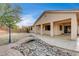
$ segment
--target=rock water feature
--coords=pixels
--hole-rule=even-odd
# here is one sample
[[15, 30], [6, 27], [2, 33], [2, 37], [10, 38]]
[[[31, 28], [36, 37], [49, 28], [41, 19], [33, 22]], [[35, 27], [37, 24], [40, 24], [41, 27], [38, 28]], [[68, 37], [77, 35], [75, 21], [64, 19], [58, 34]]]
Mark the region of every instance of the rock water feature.
[[75, 52], [68, 50], [64, 49], [54, 46], [52, 46], [46, 43], [39, 39], [34, 39], [34, 38], [29, 40], [26, 42], [24, 42], [20, 45], [12, 48], [18, 50], [19, 51], [25, 56], [72, 56], [76, 55], [76, 52]]

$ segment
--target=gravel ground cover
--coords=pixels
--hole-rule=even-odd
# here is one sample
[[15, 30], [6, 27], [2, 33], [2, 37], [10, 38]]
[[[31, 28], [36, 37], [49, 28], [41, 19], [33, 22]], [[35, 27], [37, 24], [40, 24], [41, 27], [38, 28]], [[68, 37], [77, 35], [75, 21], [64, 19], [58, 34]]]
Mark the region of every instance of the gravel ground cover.
[[22, 55], [27, 56], [74, 56], [78, 53], [76, 52], [64, 49], [54, 46], [52, 46], [39, 39], [31, 38], [33, 39], [28, 40], [28, 41], [23, 43], [18, 46], [13, 47], [13, 49], [20, 51], [21, 54], [22, 52]]

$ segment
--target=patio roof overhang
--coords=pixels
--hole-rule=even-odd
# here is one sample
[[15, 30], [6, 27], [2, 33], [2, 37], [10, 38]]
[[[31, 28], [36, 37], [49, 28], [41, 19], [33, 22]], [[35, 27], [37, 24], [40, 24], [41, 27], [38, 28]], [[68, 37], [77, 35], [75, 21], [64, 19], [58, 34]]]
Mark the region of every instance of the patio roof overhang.
[[46, 10], [48, 11], [44, 11], [37, 19], [34, 23], [33, 26], [36, 24], [45, 13], [79, 13], [79, 10]]

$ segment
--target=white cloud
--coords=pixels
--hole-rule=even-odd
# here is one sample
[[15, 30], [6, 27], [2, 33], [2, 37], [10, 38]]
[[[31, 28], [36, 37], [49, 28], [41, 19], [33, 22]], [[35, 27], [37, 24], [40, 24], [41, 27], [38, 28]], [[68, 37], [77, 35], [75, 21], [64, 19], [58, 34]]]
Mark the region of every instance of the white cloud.
[[32, 15], [23, 15], [21, 19], [23, 20], [16, 25], [23, 26], [29, 26], [34, 25], [32, 24], [36, 21], [35, 20]]

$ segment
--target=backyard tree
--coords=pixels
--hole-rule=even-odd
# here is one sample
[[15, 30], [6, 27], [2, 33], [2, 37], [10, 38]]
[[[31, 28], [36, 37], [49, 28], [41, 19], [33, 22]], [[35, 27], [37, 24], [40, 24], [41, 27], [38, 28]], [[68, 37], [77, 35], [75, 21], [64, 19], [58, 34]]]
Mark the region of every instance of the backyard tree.
[[21, 21], [20, 18], [21, 8], [20, 7], [15, 5], [16, 4], [0, 4], [0, 23], [2, 26], [6, 26], [8, 28], [9, 36], [9, 43], [11, 43], [11, 30], [13, 27], [14, 26], [15, 26], [17, 22]]

